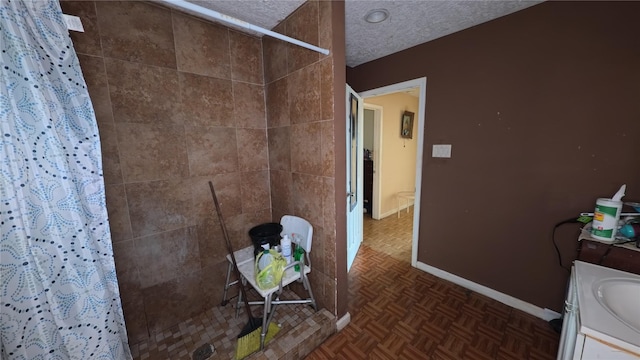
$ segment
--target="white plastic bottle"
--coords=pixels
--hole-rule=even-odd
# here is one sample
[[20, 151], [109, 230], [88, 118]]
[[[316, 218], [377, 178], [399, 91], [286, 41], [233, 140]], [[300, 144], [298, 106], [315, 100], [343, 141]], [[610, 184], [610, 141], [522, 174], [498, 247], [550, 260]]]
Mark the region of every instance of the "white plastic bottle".
[[265, 270], [267, 266], [273, 261], [273, 257], [268, 249], [264, 249], [262, 253], [258, 255], [259, 257], [257, 266], [259, 271]]
[[283, 238], [282, 237], [280, 245], [281, 244], [282, 255], [286, 260], [289, 265], [292, 261], [292, 244], [291, 240], [287, 234], [285, 234]]

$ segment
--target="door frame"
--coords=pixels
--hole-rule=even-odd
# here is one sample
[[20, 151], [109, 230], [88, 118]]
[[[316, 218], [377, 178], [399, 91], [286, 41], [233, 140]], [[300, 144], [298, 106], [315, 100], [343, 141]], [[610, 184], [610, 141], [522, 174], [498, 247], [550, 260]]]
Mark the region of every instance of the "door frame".
[[[346, 214], [347, 236], [346, 253], [347, 251], [347, 272], [349, 272], [363, 239], [363, 177], [363, 164], [364, 160], [363, 155], [363, 116], [364, 110], [362, 97], [346, 83], [346, 98], [347, 108], [345, 120], [348, 122], [345, 141], [347, 159], [346, 165], [346, 177], [347, 203]], [[351, 119], [352, 104], [351, 99], [352, 94], [357, 102], [357, 111], [355, 125], [356, 142], [355, 157], [353, 155], [353, 139], [349, 127], [354, 125]], [[356, 161], [356, 187], [354, 195], [351, 185], [353, 182], [352, 163], [354, 157]], [[351, 205], [351, 196], [355, 196], [355, 204]]]
[[374, 114], [373, 139], [374, 139], [373, 166], [374, 170], [373, 175], [372, 201], [373, 203], [371, 214], [372, 219], [380, 220], [380, 204], [381, 192], [380, 173], [377, 169], [381, 168], [382, 162], [382, 154], [383, 150], [381, 146], [383, 138], [382, 127], [383, 123], [383, 107], [376, 105], [363, 102], [363, 109], [373, 110]]
[[412, 251], [411, 266], [417, 267], [418, 242], [419, 236], [420, 205], [422, 178], [422, 167], [424, 155], [424, 140], [426, 101], [426, 77], [422, 77], [415, 79], [406, 81], [358, 93], [365, 102], [368, 97], [380, 96], [392, 93], [401, 92], [411, 88], [419, 87], [419, 110], [417, 116], [418, 125], [417, 138], [416, 170], [415, 187], [416, 185], [415, 194], [413, 224]]

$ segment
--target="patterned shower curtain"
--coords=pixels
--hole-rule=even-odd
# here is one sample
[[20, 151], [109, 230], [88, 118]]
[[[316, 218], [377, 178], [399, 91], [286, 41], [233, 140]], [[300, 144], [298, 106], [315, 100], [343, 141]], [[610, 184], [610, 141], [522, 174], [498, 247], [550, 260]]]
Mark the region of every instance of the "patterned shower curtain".
[[96, 120], [76, 54], [63, 19], [59, 3], [55, 0], [0, 0], [0, 359], [130, 359], [115, 269], [105, 201], [100, 145]]

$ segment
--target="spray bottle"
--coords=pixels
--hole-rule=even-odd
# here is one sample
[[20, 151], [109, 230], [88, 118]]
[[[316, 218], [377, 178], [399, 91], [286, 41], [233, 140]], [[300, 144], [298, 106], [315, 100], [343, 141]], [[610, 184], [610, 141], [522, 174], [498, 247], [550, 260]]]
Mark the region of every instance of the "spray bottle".
[[[297, 245], [296, 248], [294, 256], [294, 260], [296, 261], [300, 261], [301, 260], [304, 253], [304, 249], [301, 246]], [[300, 271], [300, 267], [297, 263], [294, 267], [295, 272], [299, 272]]]
[[292, 262], [292, 244], [291, 240], [287, 234], [285, 234], [281, 241], [282, 256], [286, 259], [288, 265]]

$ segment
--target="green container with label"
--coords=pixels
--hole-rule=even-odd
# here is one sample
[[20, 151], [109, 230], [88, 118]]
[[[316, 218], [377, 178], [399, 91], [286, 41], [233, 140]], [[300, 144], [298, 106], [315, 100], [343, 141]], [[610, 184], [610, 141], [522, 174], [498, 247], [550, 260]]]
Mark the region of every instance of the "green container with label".
[[597, 198], [592, 227], [591, 236], [596, 239], [603, 241], [613, 242], [615, 240], [615, 236], [618, 226], [618, 222], [623, 204], [622, 201], [617, 201], [606, 198]]

